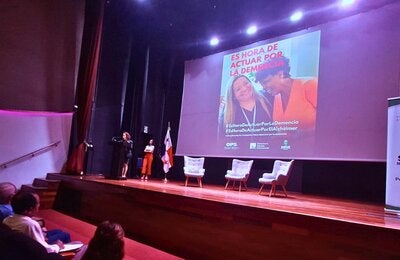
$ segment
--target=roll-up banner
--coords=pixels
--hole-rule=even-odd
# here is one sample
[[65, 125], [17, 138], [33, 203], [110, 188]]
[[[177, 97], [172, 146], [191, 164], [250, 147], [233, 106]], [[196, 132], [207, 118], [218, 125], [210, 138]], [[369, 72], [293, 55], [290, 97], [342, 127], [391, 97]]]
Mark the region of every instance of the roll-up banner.
[[387, 142], [387, 163], [386, 186], [386, 202], [385, 211], [388, 213], [394, 213], [400, 216], [400, 97], [393, 98], [388, 98], [388, 119]]

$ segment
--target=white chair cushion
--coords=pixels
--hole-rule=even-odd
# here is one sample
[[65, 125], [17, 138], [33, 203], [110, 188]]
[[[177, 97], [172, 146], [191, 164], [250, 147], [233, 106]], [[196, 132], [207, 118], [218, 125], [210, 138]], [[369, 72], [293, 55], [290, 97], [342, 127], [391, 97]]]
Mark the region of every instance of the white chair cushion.
[[259, 183], [268, 184], [277, 179], [274, 178], [276, 177], [271, 176], [270, 178], [259, 178]]
[[204, 163], [204, 157], [198, 158], [194, 158], [186, 156], [184, 156], [184, 162], [185, 164], [184, 169], [184, 173], [187, 174], [204, 174], [205, 171], [203, 167]]
[[269, 184], [273, 181], [277, 180], [280, 174], [281, 175], [287, 176], [288, 173], [291, 165], [293, 162], [293, 160], [288, 162], [284, 161], [277, 160], [274, 162], [273, 171], [270, 173], [263, 173], [262, 178], [259, 178], [259, 182], [263, 184]]
[[185, 172], [185, 176], [190, 177], [203, 177], [204, 175], [204, 171], [202, 172], [197, 173], [191, 172]]
[[245, 179], [250, 172], [253, 161], [254, 160], [248, 161], [242, 161], [237, 159], [233, 159], [232, 166], [232, 170], [227, 170], [227, 175], [226, 173], [225, 178], [230, 179], [236, 180]]

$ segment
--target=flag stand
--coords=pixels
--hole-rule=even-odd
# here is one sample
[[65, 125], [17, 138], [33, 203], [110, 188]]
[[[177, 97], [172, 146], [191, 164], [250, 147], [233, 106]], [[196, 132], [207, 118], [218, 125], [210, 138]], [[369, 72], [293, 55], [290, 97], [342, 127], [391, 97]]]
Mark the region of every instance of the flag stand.
[[168, 122], [168, 126], [166, 135], [164, 141], [165, 149], [165, 153], [161, 158], [161, 159], [163, 163], [163, 169], [165, 174], [163, 182], [166, 183], [168, 182], [167, 178], [167, 174], [169, 170], [173, 165], [173, 161], [172, 144], [170, 134], [170, 130], [171, 130], [170, 126], [170, 122]]

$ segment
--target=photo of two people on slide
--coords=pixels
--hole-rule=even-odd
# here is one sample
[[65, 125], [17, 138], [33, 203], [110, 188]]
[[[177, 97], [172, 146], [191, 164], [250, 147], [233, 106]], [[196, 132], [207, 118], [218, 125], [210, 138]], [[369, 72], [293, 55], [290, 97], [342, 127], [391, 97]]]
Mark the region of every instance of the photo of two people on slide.
[[[315, 129], [317, 102], [317, 80], [313, 78], [304, 79], [291, 77], [289, 59], [283, 56], [270, 60], [262, 66], [263, 69], [256, 72], [253, 81], [247, 75], [241, 75], [233, 77], [228, 88], [225, 98], [221, 98], [221, 109], [219, 119], [219, 139], [232, 140], [249, 139], [241, 137], [252, 137], [249, 141], [272, 140], [279, 139], [279, 144], [290, 137], [296, 142], [300, 140], [304, 143], [311, 144], [310, 142], [314, 135]], [[263, 89], [257, 90], [254, 84], [260, 84]]]

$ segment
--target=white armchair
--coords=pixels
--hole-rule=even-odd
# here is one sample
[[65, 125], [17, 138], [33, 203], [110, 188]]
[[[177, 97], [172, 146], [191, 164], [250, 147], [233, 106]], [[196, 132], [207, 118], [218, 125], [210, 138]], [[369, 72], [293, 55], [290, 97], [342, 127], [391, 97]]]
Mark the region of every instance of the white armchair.
[[239, 191], [241, 191], [242, 184], [242, 182], [247, 190], [247, 185], [246, 183], [248, 178], [250, 174], [250, 171], [254, 160], [246, 161], [235, 159], [233, 159], [232, 164], [232, 168], [231, 170], [227, 170], [227, 175], [226, 173], [225, 177], [227, 180], [225, 188], [226, 190], [228, 186], [230, 181], [234, 181], [233, 182], [232, 188], [234, 189], [236, 181], [240, 182], [239, 183]]
[[187, 186], [189, 178], [196, 178], [200, 187], [202, 187], [202, 177], [204, 176], [205, 170], [203, 167], [205, 158], [203, 157], [199, 158], [195, 158], [187, 156], [184, 156], [184, 168], [183, 166], [185, 176], [186, 176], [185, 186]]
[[272, 172], [268, 172], [263, 174], [262, 178], [259, 178], [259, 181], [262, 185], [259, 191], [260, 195], [265, 184], [266, 185], [271, 185], [271, 189], [269, 195], [270, 198], [272, 194], [273, 192], [275, 197], [276, 193], [276, 186], [279, 185], [281, 186], [284, 192], [286, 197], [287, 197], [287, 193], [285, 187], [287, 183], [294, 164], [294, 160], [292, 160], [288, 162], [287, 161], [275, 160]]

